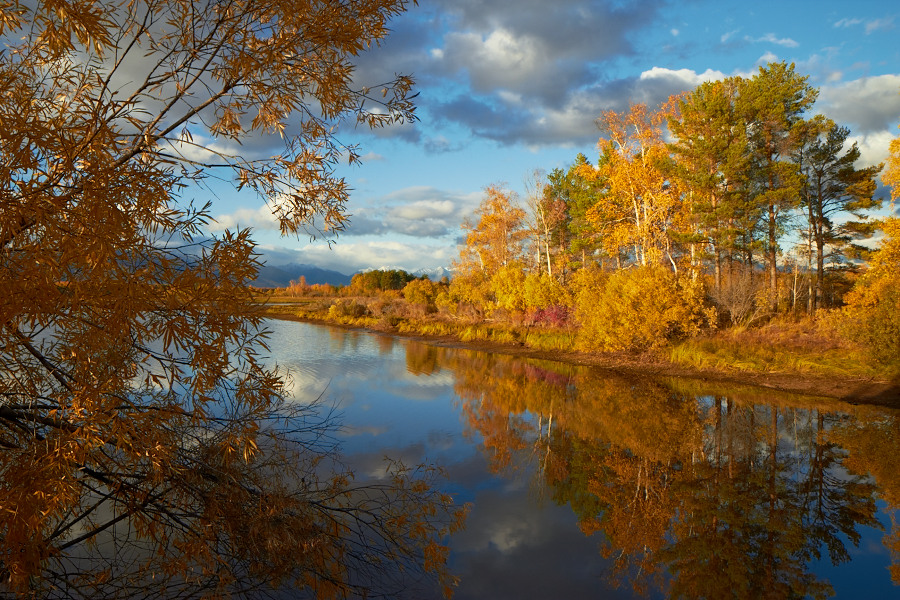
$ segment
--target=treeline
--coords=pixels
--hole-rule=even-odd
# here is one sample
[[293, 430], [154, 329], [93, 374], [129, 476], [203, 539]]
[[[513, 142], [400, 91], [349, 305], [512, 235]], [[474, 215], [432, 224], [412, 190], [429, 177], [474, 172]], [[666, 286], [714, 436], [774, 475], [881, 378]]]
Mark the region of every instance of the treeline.
[[318, 296], [323, 297], [372, 295], [382, 292], [403, 290], [410, 282], [419, 281], [428, 279], [427, 275], [419, 277], [401, 269], [383, 269], [357, 273], [353, 276], [350, 284], [346, 286], [326, 284], [308, 284], [304, 276], [299, 277], [284, 288], [276, 288], [272, 293], [277, 296], [302, 297], [308, 296], [313, 297]]
[[[545, 176], [537, 172], [530, 182], [524, 209], [515, 194], [499, 186], [488, 187], [481, 205], [463, 227], [466, 235], [444, 306], [454, 315], [540, 323], [546, 316], [579, 327], [579, 345], [584, 349], [650, 348], [713, 327], [754, 322], [780, 313], [815, 313], [818, 309], [841, 306], [870, 250], [862, 243], [884, 224], [868, 216], [883, 204], [875, 194], [882, 165], [861, 166], [858, 144], [849, 142], [850, 130], [823, 115], [811, 115], [818, 92], [790, 64], [772, 62], [750, 78], [734, 77], [704, 84], [654, 110], [638, 104], [623, 112], [607, 111], [597, 121], [602, 133], [595, 163], [580, 154], [568, 170], [555, 169]], [[890, 168], [895, 170], [900, 150], [894, 144]]]

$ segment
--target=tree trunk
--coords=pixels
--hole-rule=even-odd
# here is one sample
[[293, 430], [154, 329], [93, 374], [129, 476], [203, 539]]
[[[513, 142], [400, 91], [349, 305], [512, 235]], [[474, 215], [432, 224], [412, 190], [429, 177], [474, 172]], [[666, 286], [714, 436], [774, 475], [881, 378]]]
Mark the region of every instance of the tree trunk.
[[777, 211], [774, 204], [769, 204], [768, 250], [769, 272], [769, 285], [771, 297], [770, 306], [773, 313], [777, 311], [777, 233], [777, 226], [776, 219]]

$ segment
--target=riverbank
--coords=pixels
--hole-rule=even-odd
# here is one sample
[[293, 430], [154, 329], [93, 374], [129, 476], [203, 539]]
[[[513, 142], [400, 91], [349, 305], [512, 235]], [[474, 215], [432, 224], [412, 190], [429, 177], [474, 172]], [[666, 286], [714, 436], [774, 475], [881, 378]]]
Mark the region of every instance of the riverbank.
[[[900, 380], [868, 373], [855, 375], [853, 368], [825, 373], [815, 373], [816, 366], [805, 360], [780, 360], [779, 365], [800, 365], [801, 369], [769, 369], [752, 361], [737, 361], [730, 356], [731, 365], [722, 361], [698, 360], [696, 343], [680, 353], [692, 357], [682, 361], [672, 360], [671, 356], [679, 354], [679, 347], [667, 350], [637, 354], [624, 352], [577, 352], [565, 348], [559, 332], [549, 332], [550, 348], [527, 345], [528, 338], [509, 330], [484, 326], [480, 329], [470, 324], [457, 325], [425, 321], [419, 322], [402, 319], [390, 320], [338, 315], [294, 305], [269, 306], [266, 315], [272, 318], [294, 320], [368, 331], [425, 341], [433, 344], [482, 350], [532, 358], [562, 361], [572, 364], [589, 365], [622, 374], [688, 378], [710, 383], [735, 384], [832, 399], [855, 404], [869, 404], [900, 408]], [[827, 352], [840, 358], [840, 349], [829, 348]], [[769, 353], [783, 354], [790, 351], [768, 348]], [[857, 367], [856, 372], [870, 370]], [[854, 357], [847, 365], [860, 359]]]

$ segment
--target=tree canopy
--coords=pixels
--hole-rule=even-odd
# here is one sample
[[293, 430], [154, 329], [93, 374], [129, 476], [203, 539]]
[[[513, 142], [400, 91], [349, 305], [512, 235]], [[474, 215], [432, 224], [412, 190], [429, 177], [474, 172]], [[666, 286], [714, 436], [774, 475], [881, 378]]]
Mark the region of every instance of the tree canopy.
[[357, 151], [338, 142], [334, 127], [345, 122], [374, 126], [413, 119], [412, 82], [406, 75], [368, 88], [354, 80], [354, 57], [386, 36], [388, 20], [406, 8], [406, 0], [365, 0], [361, 2], [130, 0], [102, 2], [61, 0], [35, 3], [2, 2], [0, 72], [0, 412], [0, 589], [26, 597], [170, 596], [179, 585], [198, 595], [236, 593], [282, 585], [308, 586], [320, 598], [365, 592], [378, 563], [393, 561], [435, 573], [449, 586], [439, 539], [456, 521], [450, 500], [428, 486], [429, 472], [396, 465], [387, 484], [356, 487], [340, 466], [321, 468], [334, 449], [324, 441], [328, 425], [309, 410], [287, 404], [281, 374], [266, 365], [261, 317], [249, 286], [259, 265], [247, 230], [210, 238], [204, 232], [211, 204], [194, 201], [208, 177], [228, 179], [264, 198], [286, 233], [341, 229], [348, 189], [333, 170], [343, 155], [355, 160]]

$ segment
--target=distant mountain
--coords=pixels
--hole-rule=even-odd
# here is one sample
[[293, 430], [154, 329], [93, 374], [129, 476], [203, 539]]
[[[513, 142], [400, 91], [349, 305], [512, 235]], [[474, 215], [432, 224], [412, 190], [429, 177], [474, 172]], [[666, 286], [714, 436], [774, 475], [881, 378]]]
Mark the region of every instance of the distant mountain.
[[448, 279], [452, 279], [453, 275], [452, 271], [444, 267], [437, 267], [429, 269], [422, 269], [412, 272], [413, 275], [420, 277], [427, 275], [430, 280], [434, 282], [440, 281], [443, 277], [447, 277]]
[[285, 287], [302, 276], [306, 278], [307, 285], [327, 283], [333, 285], [349, 285], [353, 277], [336, 271], [324, 269], [311, 265], [293, 263], [277, 266], [263, 265], [260, 269], [254, 285], [258, 287]]

